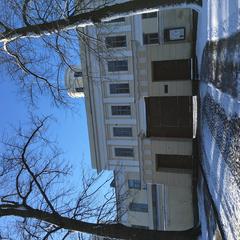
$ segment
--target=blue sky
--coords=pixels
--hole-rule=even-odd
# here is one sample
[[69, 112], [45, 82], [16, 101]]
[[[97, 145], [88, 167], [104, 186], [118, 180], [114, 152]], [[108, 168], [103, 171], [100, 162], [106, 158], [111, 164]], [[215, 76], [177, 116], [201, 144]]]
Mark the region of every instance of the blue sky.
[[[66, 107], [57, 108], [51, 105], [46, 97], [42, 97], [39, 101], [38, 109], [30, 109], [38, 115], [52, 115], [56, 121], [51, 121], [51, 123], [49, 131], [51, 139], [56, 139], [64, 153], [64, 158], [73, 165], [73, 181], [76, 182], [80, 181], [81, 161], [87, 168], [91, 169], [90, 158], [90, 153], [88, 135], [86, 115], [84, 98], [70, 100], [74, 103], [74, 110]], [[6, 133], [9, 135], [14, 135], [11, 126], [17, 127], [21, 123], [25, 123], [28, 119], [28, 108], [26, 102], [22, 99], [21, 95], [18, 91], [18, 89], [10, 79], [6, 76], [3, 77], [5, 78], [0, 80], [0, 109], [1, 115], [0, 119], [1, 133]]]
[[[85, 98], [75, 98], [73, 99], [69, 97], [70, 103], [74, 106], [73, 108], [63, 107], [57, 108], [51, 104], [49, 98], [45, 96], [39, 97], [37, 104], [38, 108], [31, 106], [24, 100], [22, 94], [12, 80], [5, 76], [0, 81], [0, 111], [1, 115], [0, 120], [0, 136], [4, 133], [11, 137], [15, 135], [12, 127], [18, 127], [20, 123], [25, 124], [28, 122], [29, 112], [36, 114], [38, 116], [45, 115], [52, 115], [54, 119], [50, 124], [48, 135], [51, 140], [56, 140], [60, 149], [63, 151], [63, 158], [72, 165], [72, 175], [64, 180], [66, 184], [70, 184], [74, 187], [79, 188], [81, 186], [82, 168], [90, 175], [97, 172], [91, 168], [90, 150], [86, 115], [85, 104]], [[104, 194], [108, 191], [110, 182], [108, 182], [101, 190], [98, 194], [98, 201], [105, 201]], [[108, 179], [111, 173], [106, 170], [97, 184], [96, 187], [107, 179]]]
[[[69, 177], [65, 177], [64, 183], [67, 188], [71, 187], [72, 190], [80, 190], [82, 185], [81, 182], [82, 166], [89, 176], [96, 171], [91, 169], [89, 142], [85, 106], [85, 102], [84, 98], [73, 99], [71, 100], [74, 104], [74, 110], [67, 108], [57, 108], [50, 105], [48, 100], [46, 97], [42, 97], [39, 101], [38, 109], [32, 110], [39, 115], [46, 114], [44, 115], [52, 114], [56, 121], [52, 121], [49, 130], [49, 135], [51, 139], [56, 139], [60, 148], [64, 151], [64, 159], [72, 165], [72, 175]], [[11, 127], [12, 126], [16, 127], [21, 123], [26, 123], [28, 120], [28, 110], [26, 106], [26, 102], [22, 100], [17, 88], [5, 75], [4, 79], [0, 79], [0, 110], [1, 114], [0, 121], [0, 125], [1, 129], [0, 134], [6, 133], [10, 136], [14, 136], [14, 132]], [[94, 207], [101, 204], [106, 201], [105, 195], [109, 190], [110, 180], [97, 193], [95, 197]], [[3, 218], [0, 222], [0, 229], [9, 232], [8, 227], [14, 226], [14, 218]], [[95, 185], [92, 190], [96, 189], [110, 177], [109, 173], [107, 170]], [[87, 219], [89, 221], [95, 221], [95, 217]], [[13, 230], [13, 234], [17, 234], [17, 232]], [[15, 239], [19, 239], [17, 235]], [[55, 235], [57, 239], [59, 237]]]
[[[37, 116], [50, 115], [55, 119], [51, 121], [48, 133], [50, 139], [54, 140], [58, 143], [58, 147], [63, 151], [63, 159], [72, 165], [72, 175], [65, 178], [62, 187], [66, 186], [69, 190], [69, 187], [77, 194], [76, 190], [81, 190], [82, 170], [83, 166], [85, 171], [89, 176], [97, 172], [91, 168], [90, 150], [85, 105], [85, 98], [79, 98], [73, 99], [69, 97], [68, 98], [73, 108], [63, 107], [58, 108], [51, 103], [54, 101], [47, 96], [40, 96], [38, 92], [37, 101], [35, 107], [26, 101], [26, 93], [21, 92], [18, 87], [19, 82], [13, 80], [8, 75], [4, 64], [0, 66], [0, 111], [1, 115], [0, 120], [0, 137], [4, 133], [11, 137], [14, 137], [14, 131], [12, 127], [17, 127], [22, 123], [26, 128], [26, 123], [29, 122], [29, 112]], [[37, 40], [33, 42], [32, 48], [33, 52], [30, 52], [30, 56], [35, 56], [35, 54], [43, 54], [44, 57], [41, 62], [33, 61], [33, 64], [28, 66], [31, 69], [38, 71], [48, 71], [53, 78], [48, 78], [54, 81], [54, 69], [59, 63], [56, 57], [56, 52], [51, 53], [44, 45], [40, 45], [41, 41]], [[80, 58], [78, 48], [78, 42], [76, 39], [76, 46], [71, 47], [64, 42], [66, 48], [68, 48], [70, 62], [73, 64], [79, 65]], [[100, 205], [106, 201], [105, 195], [109, 190], [110, 180], [100, 190], [94, 198], [96, 202], [94, 208], [98, 204]], [[92, 188], [93, 191], [106, 181], [112, 175], [107, 170]], [[64, 67], [60, 77], [61, 85], [64, 83]], [[6, 227], [6, 223], [3, 221], [0, 226]], [[88, 219], [90, 222], [96, 220], [94, 219]], [[15, 73], [11, 67], [11, 73]], [[28, 59], [29, 55], [26, 55], [26, 59]], [[28, 50], [25, 54], [29, 54]], [[28, 82], [30, 79], [26, 79]]]

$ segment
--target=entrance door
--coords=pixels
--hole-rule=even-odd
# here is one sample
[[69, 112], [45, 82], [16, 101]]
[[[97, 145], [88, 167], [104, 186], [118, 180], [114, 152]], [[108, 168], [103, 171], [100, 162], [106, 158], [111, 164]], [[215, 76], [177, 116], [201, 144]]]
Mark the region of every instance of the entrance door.
[[158, 61], [153, 61], [152, 64], [152, 80], [153, 82], [160, 81], [164, 81], [175, 80], [173, 81], [180, 80], [190, 80], [191, 78], [191, 60], [189, 59], [182, 59], [180, 60]]
[[189, 138], [193, 138], [193, 131], [192, 120], [193, 116], [192, 111], [192, 96], [175, 96], [173, 97], [151, 97], [145, 98], [146, 105], [147, 121], [147, 136], [152, 137], [170, 137]]

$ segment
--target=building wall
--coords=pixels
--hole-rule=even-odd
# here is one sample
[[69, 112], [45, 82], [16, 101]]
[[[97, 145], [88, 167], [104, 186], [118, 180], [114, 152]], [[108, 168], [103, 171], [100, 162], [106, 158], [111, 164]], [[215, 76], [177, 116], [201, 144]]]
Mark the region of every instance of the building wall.
[[[159, 15], [158, 30], [156, 26], [157, 19], [147, 19], [143, 20], [143, 31], [146, 33], [153, 33], [158, 31], [160, 36], [160, 44], [150, 45], [145, 45], [145, 47], [139, 47], [138, 58], [138, 65], [140, 70], [139, 77], [139, 82], [143, 85], [145, 96], [192, 96], [192, 83], [191, 79], [171, 81], [152, 82], [152, 61], [158, 61], [182, 59], [190, 59], [192, 48], [191, 42], [192, 38], [191, 29], [191, 11], [185, 9], [177, 10], [161, 11]], [[154, 184], [161, 184], [163, 190], [158, 192], [158, 197], [163, 200], [162, 206], [165, 210], [166, 214], [159, 218], [163, 220], [159, 227], [166, 230], [172, 230], [176, 229], [181, 230], [189, 228], [193, 225], [192, 204], [192, 178], [191, 171], [187, 170], [175, 171], [156, 171], [156, 167], [155, 154], [162, 154], [192, 155], [192, 139], [148, 138], [143, 138], [142, 142], [143, 162], [143, 175], [144, 181]], [[176, 42], [165, 42], [163, 37], [165, 28], [175, 28], [177, 27], [185, 27], [185, 41]], [[164, 85], [168, 85], [168, 93], [164, 92]]]
[[[148, 208], [148, 212], [129, 211], [128, 213], [128, 217], [129, 225], [141, 226], [145, 226], [145, 227], [149, 226], [149, 210]], [[147, 191], [148, 190], [129, 190], [129, 192], [128, 205], [133, 202], [133, 203], [148, 204]], [[149, 206], [147, 207], [149, 208]]]
[[[188, 229], [193, 226], [193, 221], [192, 200], [192, 191], [191, 184], [187, 187], [183, 185], [179, 186], [173, 185], [167, 185], [167, 201], [168, 205], [167, 210], [168, 211], [167, 220], [166, 230], [179, 230]], [[186, 179], [186, 182], [191, 182], [191, 175], [187, 175], [188, 179]]]
[[[122, 222], [123, 223], [129, 226], [137, 227], [142, 228], [148, 228], [152, 229], [150, 224], [152, 220], [151, 210], [148, 204], [148, 191], [145, 184], [140, 187], [139, 185], [135, 188], [129, 186], [129, 180], [141, 181], [140, 177], [139, 172], [132, 172], [128, 170], [124, 170], [120, 167], [119, 170], [115, 171], [115, 177], [116, 191], [120, 199], [122, 199], [121, 203], [121, 209], [122, 213], [120, 217]], [[130, 207], [131, 204], [143, 204], [148, 205], [148, 210], [144, 212], [144, 211], [131, 210]]]
[[[188, 96], [192, 95], [192, 83], [189, 78], [184, 81], [174, 81], [156, 82], [152, 82], [152, 71], [151, 62], [154, 61], [172, 60], [179, 59], [187, 59], [191, 58], [191, 50], [192, 32], [191, 30], [192, 26], [192, 22], [191, 20], [192, 14], [191, 10], [187, 9], [173, 9], [175, 10], [159, 11], [159, 18], [151, 18], [143, 19], [143, 33], [151, 33], [158, 32], [160, 39], [160, 44], [145, 45], [145, 51], [142, 51], [141, 56], [141, 61], [139, 64], [139, 69], [145, 69], [146, 73], [145, 79], [146, 77], [148, 80], [148, 88], [149, 96]], [[176, 28], [179, 27], [185, 27], [185, 40], [180, 41], [176, 42], [169, 42], [164, 41], [164, 29], [172, 28]], [[169, 89], [168, 94], [164, 93], [164, 87], [167, 83]]]
[[[187, 9], [160, 11], [157, 18], [142, 19], [141, 16], [137, 16], [126, 18], [125, 22], [104, 24], [100, 27], [88, 27], [87, 34], [99, 39], [99, 42], [91, 45], [97, 52], [88, 52], [86, 59], [83, 58], [83, 72], [85, 76], [86, 97], [88, 109], [88, 121], [92, 123], [90, 127], [91, 132], [90, 141], [96, 153], [91, 155], [97, 160], [92, 164], [100, 170], [105, 169], [115, 170], [121, 168], [124, 174], [120, 183], [125, 185], [125, 192], [128, 187], [127, 183], [129, 179], [139, 179], [142, 185], [140, 190], [128, 189], [128, 199], [120, 204], [127, 209], [131, 202], [148, 204], [148, 212], [129, 211], [122, 217], [122, 222], [129, 225], [138, 225], [161, 230], [180, 230], [192, 227], [193, 222], [192, 211], [191, 180], [191, 171], [156, 171], [155, 154], [169, 154], [192, 155], [192, 139], [146, 138], [146, 115], [144, 103], [144, 98], [151, 96], [192, 96], [192, 84], [191, 79], [171, 81], [152, 82], [152, 61], [157, 61], [183, 59], [191, 59], [192, 27], [191, 23], [192, 11]], [[164, 42], [164, 29], [175, 27], [185, 27], [185, 40], [177, 42]], [[119, 48], [109, 49], [105, 47], [105, 38], [111, 36], [120, 36], [126, 34], [127, 46]], [[128, 59], [128, 71], [108, 72], [107, 67], [108, 61]], [[112, 116], [110, 107], [118, 105], [131, 105], [131, 116]], [[128, 83], [131, 91], [126, 94], [111, 94], [108, 87], [113, 83]], [[113, 137], [113, 130], [115, 126], [122, 127], [132, 127], [132, 137]], [[142, 33], [159, 33], [159, 44], [143, 45]], [[134, 148], [134, 157], [116, 157], [113, 151], [116, 147]], [[157, 215], [159, 219], [158, 224], [154, 219], [153, 215]], [[164, 92], [164, 85], [168, 85], [168, 93]], [[158, 203], [158, 208], [154, 207], [154, 201]], [[148, 184], [145, 190], [143, 185]], [[157, 189], [155, 194], [153, 189]], [[184, 220], [181, 219], [184, 214]]]
[[[187, 155], [191, 156], [192, 154], [192, 140], [190, 139], [160, 139], [156, 140], [148, 139], [144, 139], [143, 142], [143, 148], [144, 170], [144, 179], [146, 182], [157, 183], [164, 183], [165, 181], [163, 175], [156, 171], [155, 155], [158, 154], [168, 154], [183, 155]], [[175, 176], [175, 174], [178, 179], [180, 177], [174, 173], [173, 176], [173, 182], [174, 180], [175, 182], [174, 177]], [[171, 178], [165, 180], [167, 181], [171, 180]], [[188, 186], [190, 185], [188, 184], [184, 184]], [[183, 175], [182, 173], [183, 177], [184, 179], [184, 173]]]

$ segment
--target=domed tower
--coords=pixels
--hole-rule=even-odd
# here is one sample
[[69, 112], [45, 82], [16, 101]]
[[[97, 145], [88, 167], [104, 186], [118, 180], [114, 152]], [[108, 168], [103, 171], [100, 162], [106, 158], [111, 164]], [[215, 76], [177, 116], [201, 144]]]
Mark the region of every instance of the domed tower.
[[66, 70], [65, 77], [65, 86], [70, 97], [75, 98], [84, 97], [83, 79], [82, 74], [81, 67], [77, 66], [71, 66]]

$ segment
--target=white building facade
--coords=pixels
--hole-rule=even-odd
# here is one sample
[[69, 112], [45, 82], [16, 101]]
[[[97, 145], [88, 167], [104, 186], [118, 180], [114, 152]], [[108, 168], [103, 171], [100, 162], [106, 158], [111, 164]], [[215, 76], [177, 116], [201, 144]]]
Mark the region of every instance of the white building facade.
[[71, 76], [71, 69], [67, 74], [66, 79], [71, 78], [81, 80], [74, 91], [69, 89], [70, 93], [82, 91], [82, 80], [86, 104], [90, 142], [92, 165], [99, 172], [106, 169], [115, 171], [115, 180], [116, 196], [120, 197], [127, 193], [127, 198], [118, 202], [118, 220], [127, 225], [144, 228], [163, 230], [184, 230], [192, 227], [194, 223], [192, 197], [192, 144], [194, 136], [194, 110], [195, 106], [193, 70], [193, 22], [194, 14], [191, 9], [171, 9], [123, 18], [95, 26], [90, 26], [80, 30], [84, 32], [85, 39], [80, 43], [81, 49], [81, 70], [75, 72], [82, 72]]

